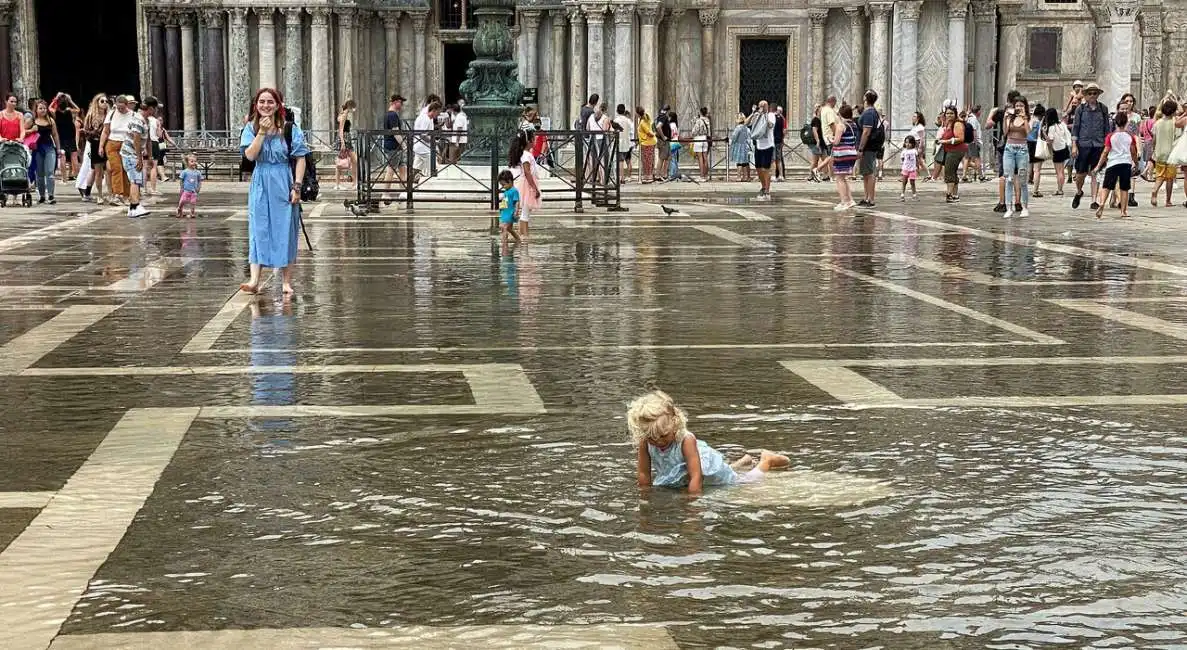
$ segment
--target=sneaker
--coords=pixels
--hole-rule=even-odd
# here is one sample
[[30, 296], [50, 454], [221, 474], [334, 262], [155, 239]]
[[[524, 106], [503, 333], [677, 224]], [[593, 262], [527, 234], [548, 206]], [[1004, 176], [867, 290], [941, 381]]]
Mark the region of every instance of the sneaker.
[[996, 213], [1007, 213], [1007, 206], [1003, 203], [999, 203], [994, 207], [993, 211]]
[[839, 204], [833, 207], [833, 211], [841, 212], [850, 209], [856, 205], [853, 201], [839, 203]]
[[899, 199], [901, 203], [906, 201], [906, 197], [905, 193], [900, 193]]
[[1033, 197], [1038, 198], [1043, 198], [1044, 195], [1041, 192], [1036, 190], [1033, 194]]
[[1020, 212], [1023, 208], [1023, 206], [1019, 203], [1015, 203], [1014, 208], [1014, 212]]
[[1029, 217], [1030, 215], [1029, 211], [1027, 207], [1022, 207], [1024, 208], [1020, 211], [1019, 216], [1023, 218]]
[[1011, 219], [1014, 215], [1014, 211], [1012, 210], [1006, 210], [1003, 216], [1003, 218], [1007, 219]]
[[1074, 209], [1078, 209], [1080, 205], [1083, 196], [1083, 192], [1077, 192], [1074, 196], [1072, 200], [1071, 207]]
[[1094, 210], [1099, 209], [1100, 205], [1097, 201], [1093, 201], [1090, 206], [1090, 208]]
[[864, 207], [869, 208], [876, 208], [876, 203], [867, 201]]
[[856, 203], [857, 207], [868, 207], [871, 205], [866, 199], [862, 199]]
[[1131, 194], [1128, 198], [1128, 207], [1138, 207], [1138, 203], [1135, 197]]
[[44, 204], [46, 203], [46, 199], [44, 196], [40, 196], [37, 202], [38, 205]]
[[918, 201], [918, 194], [915, 192], [913, 192], [911, 196], [912, 201]]
[[771, 198], [769, 194], [761, 194], [755, 199], [758, 201], [768, 202], [772, 199]]
[[138, 218], [146, 216], [150, 212], [144, 205], [140, 205], [134, 209], [129, 207], [128, 218]]
[[50, 196], [47, 201], [49, 205], [56, 205], [56, 199], [54, 196]]

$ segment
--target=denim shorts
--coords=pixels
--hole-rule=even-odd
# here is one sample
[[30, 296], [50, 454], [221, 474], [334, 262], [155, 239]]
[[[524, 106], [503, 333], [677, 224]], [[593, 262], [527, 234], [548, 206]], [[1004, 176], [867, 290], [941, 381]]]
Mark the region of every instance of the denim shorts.
[[137, 160], [137, 156], [125, 154], [121, 153], [121, 160], [124, 171], [130, 183], [142, 187], [144, 186], [144, 175], [142, 170], [137, 170], [137, 162], [144, 163]]

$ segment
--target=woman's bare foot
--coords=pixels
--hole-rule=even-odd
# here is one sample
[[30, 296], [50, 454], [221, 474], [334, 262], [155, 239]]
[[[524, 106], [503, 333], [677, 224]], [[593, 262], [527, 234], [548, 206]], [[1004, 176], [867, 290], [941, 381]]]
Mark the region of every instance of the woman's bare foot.
[[291, 285], [287, 283], [283, 285], [282, 291], [283, 295], [288, 296], [292, 296], [296, 293]]
[[248, 283], [243, 283], [239, 285], [240, 291], [246, 292], [252, 294], [256, 294], [258, 291], [258, 286]]
[[753, 456], [746, 454], [745, 455], [731, 464], [731, 468], [736, 472], [743, 472], [748, 471], [754, 467], [756, 462]]
[[774, 468], [781, 468], [789, 466], [790, 462], [788, 457], [765, 450], [763, 450], [760, 457], [757, 467], [765, 473]]

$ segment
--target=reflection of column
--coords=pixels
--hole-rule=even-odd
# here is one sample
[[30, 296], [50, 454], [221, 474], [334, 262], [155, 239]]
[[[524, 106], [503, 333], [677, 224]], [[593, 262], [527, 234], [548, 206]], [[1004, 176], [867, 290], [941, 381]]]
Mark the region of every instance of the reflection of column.
[[10, 49], [11, 37], [11, 21], [13, 10], [11, 3], [0, 4], [0, 88], [0, 92], [8, 92], [12, 87], [12, 58]]
[[251, 100], [249, 57], [246, 19], [248, 7], [232, 7], [228, 9], [230, 19], [229, 36], [230, 66], [230, 127], [233, 131], [241, 126], [250, 109], [249, 104]]
[[1022, 53], [1021, 33], [1022, 29], [1019, 23], [1018, 7], [1000, 5], [998, 8], [1000, 12], [1000, 39], [998, 57], [997, 84], [998, 94], [1003, 98], [1008, 91], [1016, 89], [1016, 85]]
[[995, 0], [974, 0], [972, 5], [974, 13], [975, 31], [973, 86], [973, 103], [981, 106], [988, 111], [990, 107], [996, 105], [994, 87], [997, 35], [996, 17], [997, 17]]
[[169, 10], [164, 16], [166, 24], [164, 39], [165, 44], [164, 55], [166, 60], [165, 83], [166, 95], [160, 98], [165, 104], [165, 125], [171, 129], [181, 129], [183, 125], [183, 93], [182, 68], [183, 62], [178, 12]]
[[[385, 35], [385, 59], [386, 73], [385, 80], [387, 84], [388, 95], [405, 91], [400, 87], [399, 70], [399, 31], [402, 13], [398, 10], [384, 10], [381, 14]], [[418, 100], [413, 99], [409, 104], [414, 104]]]
[[[889, 18], [893, 9], [893, 2], [876, 2], [869, 5], [870, 23], [870, 50], [868, 54], [869, 64], [869, 87], [879, 93], [884, 114], [886, 114], [885, 108], [890, 98], [890, 86], [888, 82], [888, 74], [890, 58]], [[905, 125], [896, 125], [898, 129]]]
[[657, 103], [657, 91], [656, 82], [659, 76], [658, 56], [656, 51], [657, 39], [657, 26], [661, 8], [656, 4], [647, 4], [638, 6], [640, 25], [640, 54], [639, 105], [643, 106], [649, 115], [654, 116], [658, 108]]
[[335, 109], [349, 99], [355, 99], [354, 83], [356, 50], [357, 14], [354, 9], [343, 8], [335, 10], [338, 17], [338, 46], [337, 50], [340, 67], [338, 78], [339, 86], [339, 93], [338, 100], [334, 102]]
[[1110, 69], [1112, 76], [1112, 93], [1109, 106], [1115, 106], [1121, 96], [1130, 91], [1132, 83], [1132, 61], [1134, 30], [1138, 7], [1138, 0], [1114, 0], [1107, 5], [1110, 16], [1113, 43], [1111, 49], [1112, 62]]
[[541, 16], [541, 12], [536, 10], [525, 10], [520, 13], [523, 42], [524, 44], [524, 57], [522, 61], [522, 77], [521, 81], [526, 88], [539, 88], [539, 78], [537, 66], [538, 60], [538, 53], [537, 40]]
[[850, 48], [853, 55], [853, 72], [849, 95], [853, 100], [855, 104], [861, 104], [865, 92], [868, 88], [865, 82], [866, 54], [866, 40], [864, 20], [864, 7], [848, 7], [843, 10], [850, 19], [851, 29], [851, 43]]
[[181, 50], [181, 83], [183, 124], [185, 130], [195, 131], [199, 129], [197, 81], [198, 80], [195, 41], [195, 15], [187, 11], [182, 11], [178, 16], [180, 28]]
[[633, 27], [634, 17], [634, 5], [617, 5], [613, 7], [614, 15], [615, 34], [614, 55], [614, 93], [612, 106], [618, 103], [626, 104], [630, 114], [635, 100], [634, 81]]
[[427, 95], [426, 84], [427, 79], [426, 44], [426, 31], [428, 16], [428, 11], [412, 11], [408, 13], [412, 19], [414, 38], [414, 63], [413, 67], [414, 83], [414, 106], [420, 106], [423, 102]]
[[304, 105], [304, 95], [302, 63], [305, 59], [302, 37], [302, 10], [298, 8], [281, 8], [285, 21], [285, 48], [284, 93], [287, 103], [302, 109], [298, 117], [303, 128], [312, 128], [309, 118], [308, 107]]
[[899, 23], [899, 40], [894, 49], [896, 58], [893, 66], [892, 95], [892, 106], [895, 113], [892, 118], [892, 123], [907, 129], [912, 122], [911, 117], [918, 107], [918, 28], [922, 4], [922, 0], [897, 0], [895, 4], [895, 11], [898, 15]]
[[605, 93], [604, 84], [604, 43], [603, 38], [606, 6], [602, 5], [583, 6], [586, 15], [587, 33], [587, 90], [590, 95], [596, 93], [604, 97]]
[[[715, 27], [720, 11], [719, 7], [698, 9], [698, 16], [702, 29], [701, 91], [698, 97], [701, 105], [710, 107], [712, 115], [718, 107], [714, 105], [714, 99], [721, 94], [716, 92], [715, 79]], [[784, 103], [787, 99], [771, 97], [772, 107]]]
[[824, 81], [825, 69], [825, 55], [824, 30], [829, 12], [829, 8], [812, 8], [808, 10], [811, 23], [811, 42], [812, 56], [810, 69], [812, 101], [813, 104], [823, 102], [825, 98], [825, 85]]
[[255, 7], [254, 11], [258, 17], [258, 74], [260, 87], [271, 88], [277, 88], [278, 84], [276, 68], [276, 43], [274, 23], [275, 7]]
[[947, 86], [948, 98], [956, 100], [958, 106], [965, 107], [965, 86], [967, 67], [966, 42], [966, 26], [968, 10], [968, 0], [948, 0], [948, 42], [949, 58]]
[[552, 31], [551, 91], [552, 99], [550, 114], [553, 129], [563, 128], [567, 118], [565, 86], [565, 32], [567, 19], [563, 9], [555, 9], [550, 12]]
[[202, 11], [201, 16], [205, 29], [204, 49], [202, 61], [202, 84], [206, 91], [204, 103], [205, 117], [204, 127], [208, 130], [225, 130], [227, 126], [226, 112], [227, 108], [226, 71], [224, 48], [224, 15], [222, 9], [207, 9]]
[[310, 117], [308, 130], [318, 131], [320, 136], [325, 137], [334, 130], [333, 119], [333, 110], [330, 85], [330, 67], [331, 63], [329, 47], [330, 37], [330, 10], [325, 7], [310, 7], [308, 10], [311, 15], [311, 48], [310, 52], [311, 72], [310, 105], [307, 113]]
[[569, 126], [569, 120], [575, 120], [579, 115], [580, 109], [586, 102], [585, 73], [586, 69], [584, 16], [579, 7], [571, 7], [567, 13], [570, 24], [570, 86], [571, 90], [570, 99], [570, 114], [566, 116], [565, 128]]
[[1154, 8], [1142, 9], [1140, 21], [1143, 48], [1142, 57], [1141, 85], [1139, 100], [1139, 106], [1154, 106], [1162, 97], [1163, 89], [1167, 87], [1163, 79], [1163, 35], [1161, 11]]
[[166, 73], [165, 32], [163, 24], [164, 11], [153, 8], [145, 8], [145, 18], [148, 24], [149, 50], [151, 74], [151, 88], [149, 94], [156, 96], [162, 102], [166, 102]]

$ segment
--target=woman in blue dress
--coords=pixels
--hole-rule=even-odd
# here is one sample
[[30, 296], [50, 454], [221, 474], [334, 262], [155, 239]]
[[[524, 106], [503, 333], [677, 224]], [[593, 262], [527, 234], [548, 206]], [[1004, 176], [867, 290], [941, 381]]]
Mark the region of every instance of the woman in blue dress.
[[303, 132], [294, 124], [291, 128], [291, 150], [284, 135], [283, 105], [280, 92], [265, 87], [256, 93], [247, 123], [242, 131], [241, 150], [244, 156], [256, 164], [250, 184], [248, 209], [250, 280], [240, 285], [242, 291], [256, 293], [259, 287], [261, 267], [280, 268], [282, 275], [284, 296], [290, 296], [294, 293], [291, 279], [293, 263], [296, 259], [299, 224], [300, 187], [305, 168], [305, 156], [309, 151]]

